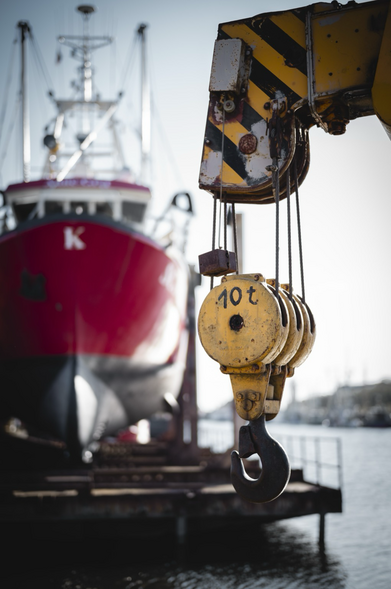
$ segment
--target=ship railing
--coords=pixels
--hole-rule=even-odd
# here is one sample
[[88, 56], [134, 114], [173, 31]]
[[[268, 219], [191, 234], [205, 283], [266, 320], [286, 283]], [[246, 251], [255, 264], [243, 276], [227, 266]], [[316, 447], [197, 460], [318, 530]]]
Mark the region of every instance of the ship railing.
[[310, 481], [318, 485], [342, 489], [342, 447], [340, 438], [329, 436], [315, 436], [284, 434], [272, 434], [285, 449], [288, 455], [292, 469], [302, 469], [305, 481]]
[[198, 422], [198, 443], [201, 448], [209, 448], [216, 453], [223, 453], [230, 449], [232, 449], [234, 444], [234, 434], [232, 421], [226, 420], [222, 420], [200, 419]]
[[[313, 436], [288, 434], [272, 429], [271, 434], [284, 448], [288, 455], [292, 470], [302, 470], [304, 480], [319, 485], [333, 488], [342, 489], [342, 448], [340, 438], [328, 436]], [[200, 447], [209, 448], [216, 453], [223, 453], [234, 448], [234, 434], [232, 422], [228, 420], [215, 421], [217, 420], [200, 419], [198, 425], [198, 441]]]
[[193, 215], [193, 207], [191, 197], [189, 193], [184, 191], [176, 193], [160, 216], [151, 219], [152, 223], [148, 233], [154, 239], [155, 239], [165, 247], [173, 244], [180, 252], [185, 252], [187, 244], [188, 235], [190, 222]]

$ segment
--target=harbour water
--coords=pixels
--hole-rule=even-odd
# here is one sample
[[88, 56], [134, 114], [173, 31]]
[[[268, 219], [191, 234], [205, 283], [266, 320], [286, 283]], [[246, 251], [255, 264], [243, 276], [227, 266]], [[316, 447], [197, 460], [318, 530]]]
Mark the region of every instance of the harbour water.
[[[333, 438], [340, 437], [342, 449], [343, 514], [327, 514], [326, 521], [325, 548], [321, 550], [318, 544], [319, 516], [311, 516], [265, 524], [252, 534], [232, 535], [217, 532], [191, 539], [183, 551], [178, 552], [175, 542], [168, 538], [142, 538], [136, 545], [121, 537], [116, 540], [108, 540], [102, 537], [92, 541], [62, 538], [52, 542], [27, 538], [25, 530], [13, 552], [17, 551], [15, 563], [5, 576], [3, 569], [1, 585], [3, 589], [24, 587], [42, 589], [169, 589], [297, 589], [331, 588], [336, 589], [389, 589], [391, 582], [391, 472], [390, 464], [391, 429], [351, 428], [347, 429], [272, 423], [268, 429], [275, 438], [282, 441], [288, 436]], [[229, 423], [203, 423], [200, 437], [206, 439], [208, 431], [219, 432], [216, 444], [230, 443], [231, 429]], [[314, 473], [309, 472], [306, 478], [313, 479]]]

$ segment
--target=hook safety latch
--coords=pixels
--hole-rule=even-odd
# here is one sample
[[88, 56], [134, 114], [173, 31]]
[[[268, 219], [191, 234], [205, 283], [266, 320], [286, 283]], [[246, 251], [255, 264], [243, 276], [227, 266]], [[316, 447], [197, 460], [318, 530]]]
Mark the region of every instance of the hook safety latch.
[[[285, 449], [267, 432], [264, 413], [258, 419], [250, 421], [248, 425], [242, 426], [239, 432], [239, 452], [233, 451], [231, 455], [231, 482], [237, 492], [243, 499], [255, 503], [265, 503], [274, 500], [286, 489], [290, 476], [290, 465]], [[262, 464], [262, 469], [259, 478], [255, 479], [249, 477], [245, 471], [241, 458], [247, 458], [254, 454], [258, 454]]]

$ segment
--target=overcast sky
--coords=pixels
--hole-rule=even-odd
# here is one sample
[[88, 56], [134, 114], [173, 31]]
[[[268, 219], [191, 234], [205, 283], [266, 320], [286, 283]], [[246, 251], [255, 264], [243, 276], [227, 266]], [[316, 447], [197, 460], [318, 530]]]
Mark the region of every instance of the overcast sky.
[[[298, 398], [333, 392], [339, 384], [371, 383], [391, 377], [390, 344], [391, 315], [389, 304], [391, 285], [389, 257], [391, 252], [390, 219], [390, 143], [379, 121], [373, 116], [350, 122], [345, 135], [334, 138], [315, 128], [310, 131], [311, 164], [309, 173], [300, 190], [307, 301], [313, 312], [317, 325], [317, 340], [311, 356], [296, 372], [294, 379]], [[251, 0], [240, 2], [229, 0], [219, 3], [200, 0], [191, 3], [177, 0], [98, 0], [94, 3], [98, 10], [91, 23], [92, 34], [108, 34], [116, 37], [115, 45], [94, 58], [102, 98], [114, 98], [118, 90], [126, 90], [121, 112], [127, 134], [137, 123], [137, 98], [132, 98], [138, 80], [127, 80], [123, 89], [121, 78], [134, 31], [141, 22], [149, 23], [148, 40], [154, 99], [160, 120], [159, 142], [155, 131], [155, 209], [162, 210], [176, 190], [188, 190], [193, 196], [196, 214], [191, 231], [188, 252], [189, 262], [197, 263], [198, 255], [211, 248], [212, 200], [209, 194], [198, 189], [198, 177], [208, 102], [208, 87], [213, 47], [219, 23], [304, 5], [293, 1]], [[44, 57], [57, 97], [69, 97], [70, 88], [63, 70], [55, 64], [58, 34], [77, 34], [81, 32], [80, 17], [75, 10], [78, 2], [67, 0], [0, 0], [1, 79], [5, 81], [16, 25], [19, 20], [28, 20]], [[237, 209], [243, 213], [244, 233], [244, 272], [261, 272], [267, 277], [274, 276], [274, 206], [243, 205]], [[220, 374], [218, 365], [208, 358], [198, 345], [198, 396], [201, 409], [211, 409], [229, 400], [232, 395], [228, 378]], [[54, 113], [39, 91], [47, 91], [42, 81], [31, 80], [33, 170], [37, 178], [44, 156], [42, 145], [43, 129]], [[10, 140], [0, 181], [2, 189], [13, 181], [21, 179], [21, 164], [16, 159], [18, 145]], [[137, 173], [138, 156], [130, 138], [125, 145], [130, 164]], [[288, 279], [284, 239], [281, 245], [281, 282]], [[65, 69], [74, 79], [75, 64], [69, 60], [67, 51], [63, 49]], [[197, 295], [198, 307], [208, 292], [209, 281], [205, 279]], [[3, 133], [7, 137], [13, 115], [12, 108], [5, 121]], [[294, 286], [300, 294], [298, 263], [295, 259]], [[281, 226], [283, 231], [286, 208], [285, 201], [281, 207]], [[15, 102], [16, 91], [10, 88], [10, 104]], [[289, 381], [284, 400], [289, 401], [291, 386]], [[178, 171], [169, 171], [173, 159]], [[0, 109], [3, 104], [3, 95], [0, 91]]]

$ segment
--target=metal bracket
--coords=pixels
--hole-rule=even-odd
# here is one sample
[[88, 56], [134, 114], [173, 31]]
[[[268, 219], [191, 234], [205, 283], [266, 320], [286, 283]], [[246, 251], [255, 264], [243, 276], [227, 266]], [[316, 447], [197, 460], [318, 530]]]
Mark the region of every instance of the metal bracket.
[[308, 87], [308, 103], [311, 114], [318, 126], [320, 126], [325, 132], [329, 132], [327, 126], [323, 121], [316, 109], [314, 88], [315, 80], [314, 74], [313, 51], [312, 24], [312, 14], [310, 10], [306, 12], [305, 32], [307, 65]]

